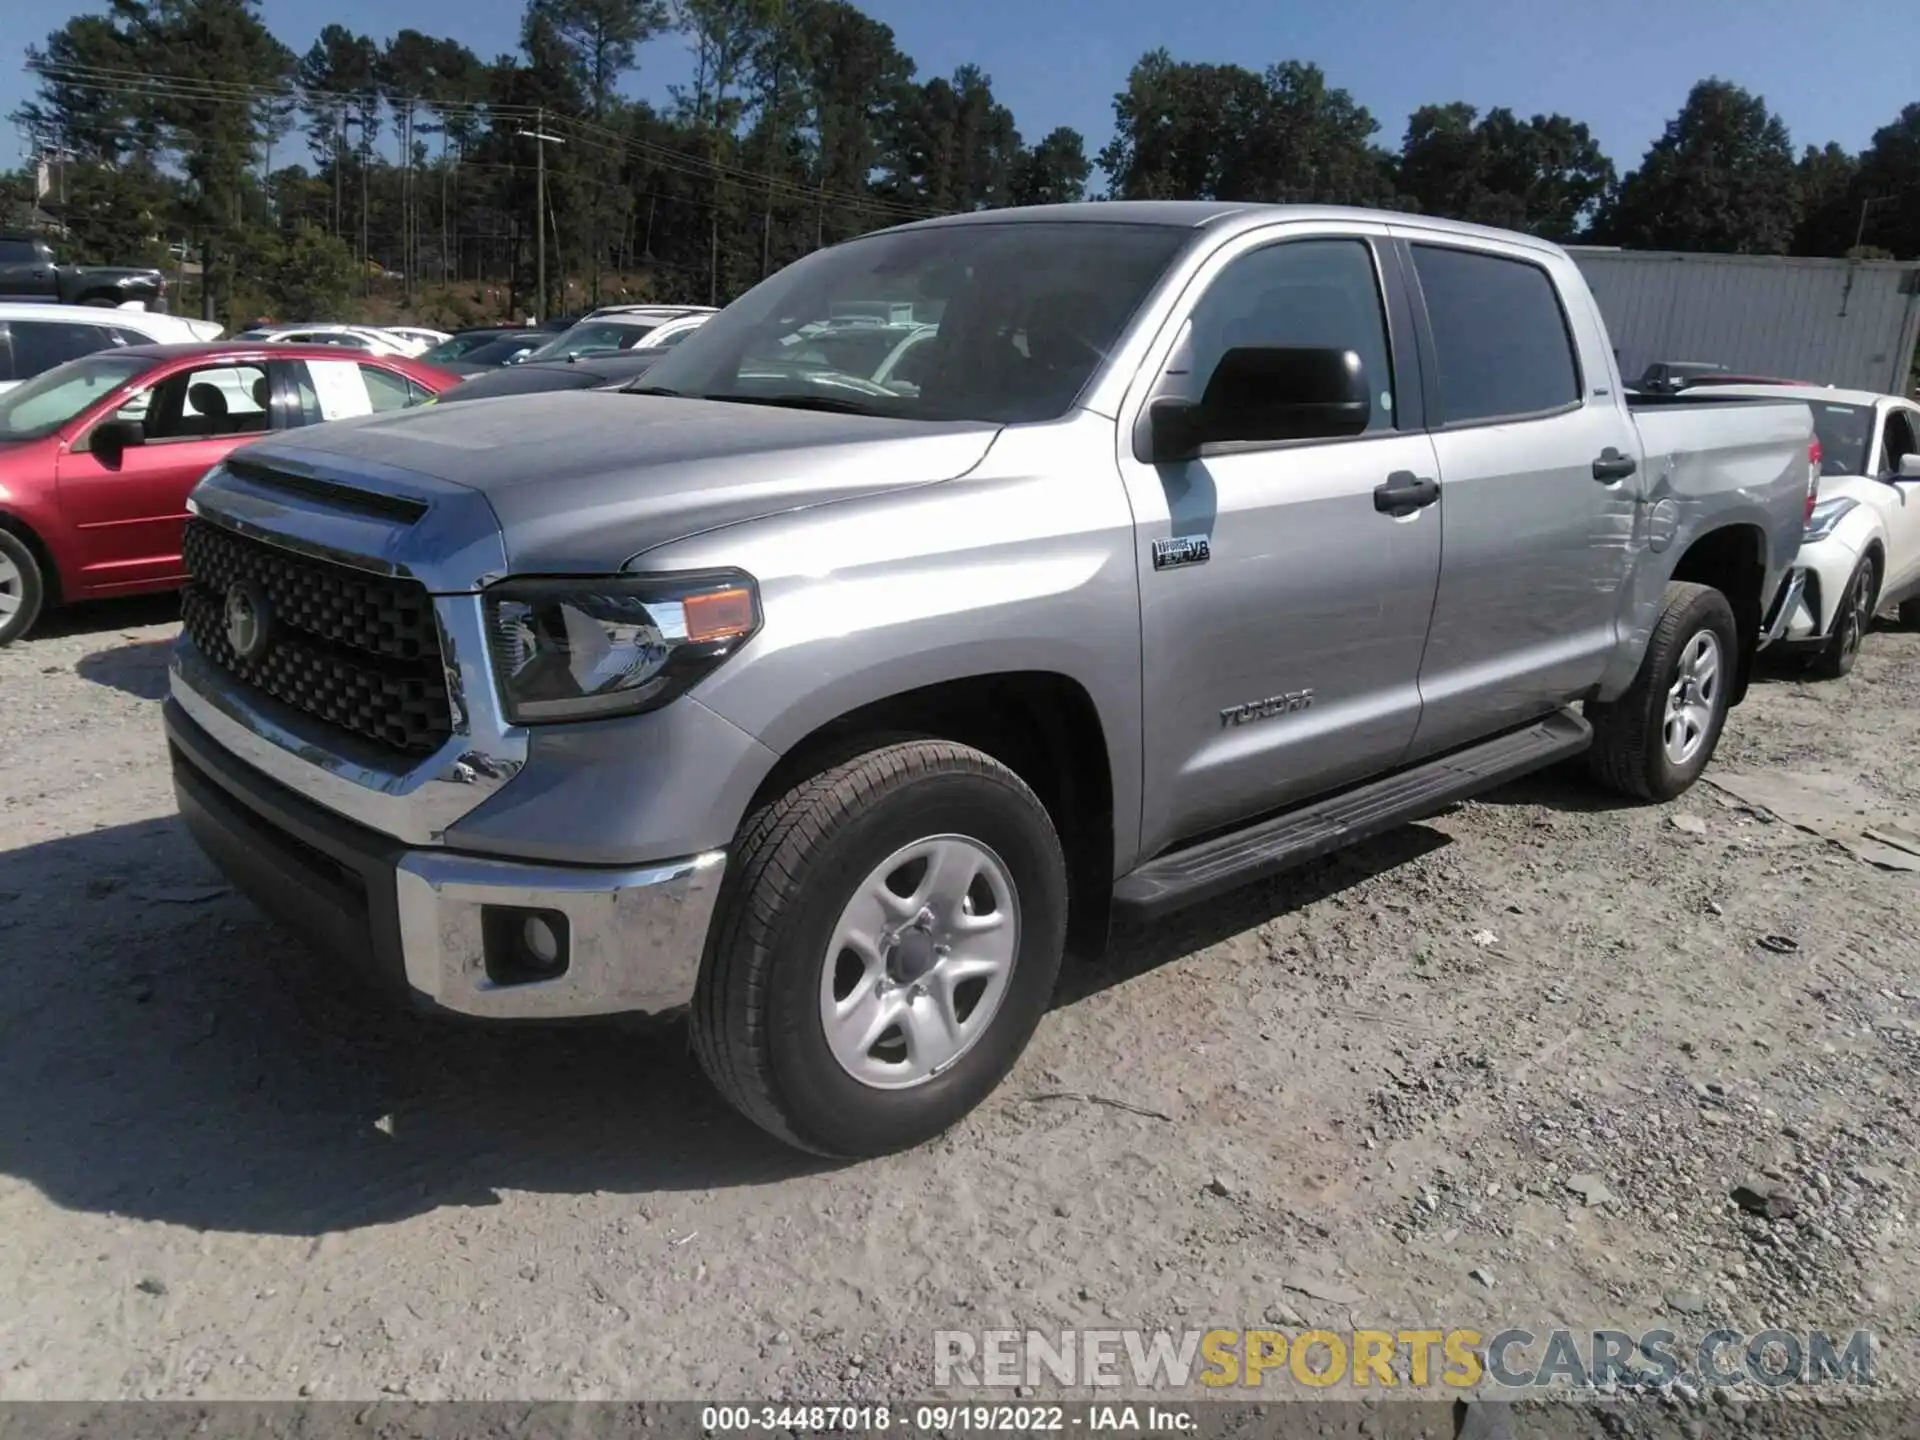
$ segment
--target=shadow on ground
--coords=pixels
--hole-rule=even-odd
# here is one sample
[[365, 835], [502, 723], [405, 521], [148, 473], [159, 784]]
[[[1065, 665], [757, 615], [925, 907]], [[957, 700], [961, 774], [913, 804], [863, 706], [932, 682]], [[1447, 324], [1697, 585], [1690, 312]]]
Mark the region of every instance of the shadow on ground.
[[28, 647], [43, 641], [165, 624], [177, 624], [181, 617], [177, 592], [112, 600], [87, 601], [57, 608], [43, 614], [22, 644]]
[[415, 1015], [382, 1002], [322, 964], [231, 893], [189, 903], [217, 878], [172, 818], [98, 830], [10, 852], [0, 878], [0, 1170], [30, 1182], [63, 1207], [225, 1230], [306, 1235], [394, 1220], [442, 1206], [496, 1204], [497, 1190], [646, 1192], [774, 1182], [814, 1166], [737, 1117], [711, 1092], [688, 1051], [684, 1023], [485, 1027]]
[[75, 666], [76, 673], [84, 679], [147, 700], [164, 699], [168, 688], [168, 658], [172, 645], [171, 639], [132, 642], [86, 655]]
[[[395, 1220], [443, 1206], [496, 1204], [499, 1190], [632, 1193], [767, 1184], [820, 1168], [736, 1116], [710, 1089], [689, 1051], [684, 1021], [499, 1027], [418, 1016], [373, 996], [308, 953], [229, 892], [171, 818], [99, 830], [9, 852], [0, 894], [0, 969], [0, 1170], [33, 1184], [60, 1206], [220, 1230], [306, 1235]], [[1107, 962], [1069, 966], [1058, 1003], [1066, 1005], [1445, 844], [1437, 832], [1414, 826], [1151, 928], [1117, 933]]]

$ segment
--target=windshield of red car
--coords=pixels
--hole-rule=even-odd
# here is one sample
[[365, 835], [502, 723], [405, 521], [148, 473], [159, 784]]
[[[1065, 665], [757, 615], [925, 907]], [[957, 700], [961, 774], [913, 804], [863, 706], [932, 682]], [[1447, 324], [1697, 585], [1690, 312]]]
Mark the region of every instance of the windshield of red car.
[[0, 395], [0, 442], [37, 439], [50, 435], [95, 403], [151, 367], [152, 359], [103, 352], [73, 360], [45, 372]]

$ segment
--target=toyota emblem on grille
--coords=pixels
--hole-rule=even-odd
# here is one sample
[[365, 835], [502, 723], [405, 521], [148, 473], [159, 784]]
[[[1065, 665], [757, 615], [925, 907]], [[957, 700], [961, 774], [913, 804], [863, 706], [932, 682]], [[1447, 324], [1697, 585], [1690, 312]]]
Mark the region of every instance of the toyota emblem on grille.
[[257, 661], [264, 653], [268, 645], [272, 628], [271, 607], [264, 594], [255, 586], [243, 581], [235, 581], [227, 591], [224, 609], [225, 632], [228, 641], [240, 659], [249, 663]]

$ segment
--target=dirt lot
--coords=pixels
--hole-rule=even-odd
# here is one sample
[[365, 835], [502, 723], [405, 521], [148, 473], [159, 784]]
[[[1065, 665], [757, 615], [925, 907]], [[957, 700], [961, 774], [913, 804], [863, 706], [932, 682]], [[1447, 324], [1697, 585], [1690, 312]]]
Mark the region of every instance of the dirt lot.
[[[840, 1169], [800, 1161], [730, 1115], [702, 1083], [680, 1027], [450, 1028], [365, 1001], [229, 893], [176, 826], [157, 720], [169, 606], [88, 610], [0, 661], [0, 1398], [914, 1396], [930, 1390], [931, 1331], [942, 1326], [1501, 1325], [1876, 1330], [1879, 1376], [1910, 1394], [1920, 1265], [1910, 1214], [1920, 1188], [1920, 883], [1704, 785], [1673, 807], [1617, 808], [1571, 775], [1542, 777], [1153, 931], [1120, 934], [1106, 967], [1080, 967], [1004, 1091], [952, 1135], [912, 1155]], [[1766, 680], [1737, 714], [1712, 775], [1789, 775], [1880, 821], [1919, 815], [1920, 635], [1879, 633], [1849, 681]], [[1770, 1221], [1741, 1211], [1732, 1189], [1777, 1185], [1798, 1214]]]

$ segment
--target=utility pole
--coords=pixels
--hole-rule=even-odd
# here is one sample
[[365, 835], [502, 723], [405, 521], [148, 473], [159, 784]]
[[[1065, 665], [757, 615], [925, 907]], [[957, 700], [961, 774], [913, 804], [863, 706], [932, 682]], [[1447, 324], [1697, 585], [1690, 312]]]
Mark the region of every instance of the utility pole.
[[537, 152], [537, 207], [536, 211], [537, 297], [534, 318], [537, 323], [544, 321], [547, 302], [546, 241], [547, 216], [544, 148], [547, 143], [564, 144], [564, 139], [544, 133], [544, 107], [537, 108], [536, 128], [532, 131], [516, 130], [517, 136], [535, 139]]
[[1883, 197], [1866, 199], [1862, 202], [1856, 236], [1853, 249], [1857, 250], [1863, 247], [1868, 214], [1873, 206], [1892, 203], [1894, 197]]

